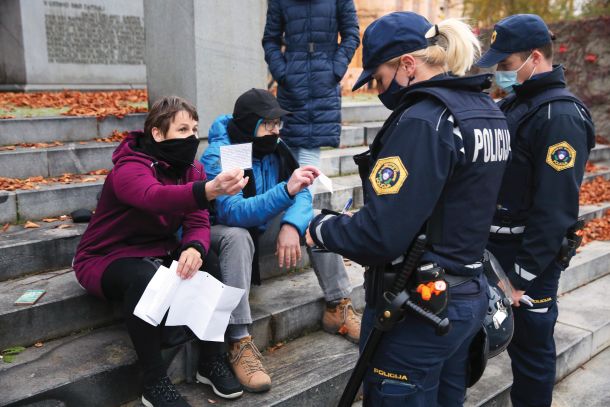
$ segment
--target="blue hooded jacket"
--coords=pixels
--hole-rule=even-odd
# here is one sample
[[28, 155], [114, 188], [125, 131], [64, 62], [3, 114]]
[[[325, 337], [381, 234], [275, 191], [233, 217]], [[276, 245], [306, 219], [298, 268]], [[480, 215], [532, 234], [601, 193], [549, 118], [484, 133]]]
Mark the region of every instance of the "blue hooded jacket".
[[[213, 223], [236, 227], [249, 228], [258, 226], [262, 233], [266, 228], [267, 222], [285, 210], [282, 222], [293, 225], [302, 237], [313, 215], [312, 198], [307, 188], [298, 193], [294, 198], [290, 198], [285, 187], [287, 180], [279, 180], [280, 160], [277, 154], [270, 154], [261, 159], [253, 158], [252, 162], [256, 188], [256, 195], [245, 199], [242, 191], [233, 196], [219, 196], [216, 200], [216, 211]], [[208, 179], [212, 180], [222, 171], [220, 160], [220, 146], [231, 144], [227, 129], [228, 122], [232, 119], [232, 115], [222, 115], [217, 118], [210, 128], [208, 138], [209, 145], [199, 161], [205, 165]]]

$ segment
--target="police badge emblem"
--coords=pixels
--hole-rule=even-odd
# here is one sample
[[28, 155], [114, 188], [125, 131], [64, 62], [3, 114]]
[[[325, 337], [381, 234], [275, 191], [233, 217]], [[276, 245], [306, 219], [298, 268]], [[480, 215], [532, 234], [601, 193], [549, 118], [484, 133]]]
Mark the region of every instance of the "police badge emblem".
[[398, 193], [407, 177], [408, 177], [408, 173], [399, 156], [390, 157], [379, 159], [376, 163], [369, 177], [371, 183], [375, 192], [377, 195], [394, 194]]
[[574, 167], [575, 160], [576, 156], [576, 151], [570, 144], [565, 141], [558, 143], [553, 145], [549, 147], [547, 152], [546, 163], [550, 166], [557, 171], [561, 171], [570, 168]]

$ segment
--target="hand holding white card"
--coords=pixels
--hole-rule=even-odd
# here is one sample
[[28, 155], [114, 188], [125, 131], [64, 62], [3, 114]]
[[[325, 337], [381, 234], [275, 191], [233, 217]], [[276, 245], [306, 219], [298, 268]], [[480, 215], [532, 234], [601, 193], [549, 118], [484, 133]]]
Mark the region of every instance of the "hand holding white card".
[[220, 154], [222, 171], [228, 171], [236, 168], [241, 169], [248, 169], [252, 168], [252, 143], [245, 143], [241, 144], [237, 144], [222, 146], [220, 146]]

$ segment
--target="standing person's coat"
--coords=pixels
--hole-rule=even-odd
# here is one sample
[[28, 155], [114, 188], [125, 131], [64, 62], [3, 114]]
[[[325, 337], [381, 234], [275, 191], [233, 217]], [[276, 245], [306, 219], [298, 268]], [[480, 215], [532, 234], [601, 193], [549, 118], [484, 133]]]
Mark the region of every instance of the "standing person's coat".
[[[285, 125], [282, 131], [282, 139], [291, 147], [314, 148], [324, 146], [338, 147], [340, 138], [341, 126], [341, 98], [339, 84], [360, 41], [358, 22], [353, 0], [269, 0], [265, 30], [262, 43], [265, 51], [265, 59], [274, 78], [278, 83], [278, 100], [282, 108], [291, 111], [292, 115], [285, 117]], [[338, 33], [341, 33], [341, 41], [338, 45]], [[286, 51], [282, 52], [282, 40]]]

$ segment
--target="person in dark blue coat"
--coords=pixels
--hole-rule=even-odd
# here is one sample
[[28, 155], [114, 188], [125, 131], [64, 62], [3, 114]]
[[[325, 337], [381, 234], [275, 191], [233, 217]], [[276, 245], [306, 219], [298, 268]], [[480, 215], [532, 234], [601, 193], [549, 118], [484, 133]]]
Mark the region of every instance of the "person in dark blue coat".
[[[341, 95], [339, 83], [346, 71], [360, 40], [358, 22], [353, 0], [269, 0], [265, 30], [262, 42], [270, 72], [278, 84], [278, 100], [282, 108], [291, 112], [291, 116], [284, 117], [285, 125], [281, 133], [283, 140], [294, 150], [300, 165], [310, 165], [319, 166], [320, 146], [338, 147], [341, 133]], [[338, 34], [342, 36], [338, 45]]]
[[553, 66], [552, 35], [543, 20], [537, 15], [524, 14], [510, 16], [496, 24], [491, 37], [491, 48], [476, 64], [482, 67], [490, 67], [497, 64], [496, 83], [511, 94], [499, 103], [510, 125], [512, 157], [502, 183], [488, 247], [502, 265], [512, 285], [515, 326], [514, 336], [508, 350], [512, 362], [513, 382], [511, 397], [513, 406], [551, 406], [556, 368], [556, 353], [553, 333], [558, 314], [556, 302], [560, 274], [575, 252], [573, 226], [577, 221], [579, 210], [579, 191], [589, 153], [595, 142], [594, 127], [589, 112], [582, 102], [567, 90], [562, 66]]
[[480, 44], [466, 23], [451, 18], [433, 26], [423, 17], [415, 13], [399, 12], [382, 17], [371, 24], [364, 33], [363, 64], [365, 69], [355, 89], [375, 78], [381, 102], [393, 111], [371, 145], [370, 156], [358, 156], [366, 204], [353, 217], [325, 215], [316, 216], [308, 228], [308, 242], [342, 255], [368, 267], [365, 273], [366, 307], [363, 315], [361, 335], [366, 339], [374, 325], [382, 291], [388, 291], [385, 278], [400, 269], [404, 256], [418, 235], [426, 233], [428, 242], [420, 268], [413, 277], [417, 281], [433, 263], [445, 270], [449, 299], [445, 309], [437, 309], [440, 316], [449, 318], [452, 328], [446, 336], [437, 336], [432, 326], [409, 314], [385, 333], [367, 369], [363, 384], [365, 406], [453, 406], [462, 404], [465, 396], [469, 347], [475, 334], [481, 329], [487, 307], [487, 282], [482, 272], [482, 259], [495, 207], [498, 190], [509, 155], [510, 138], [505, 117], [484, 90], [491, 85], [491, 74], [462, 77], [478, 57]]

